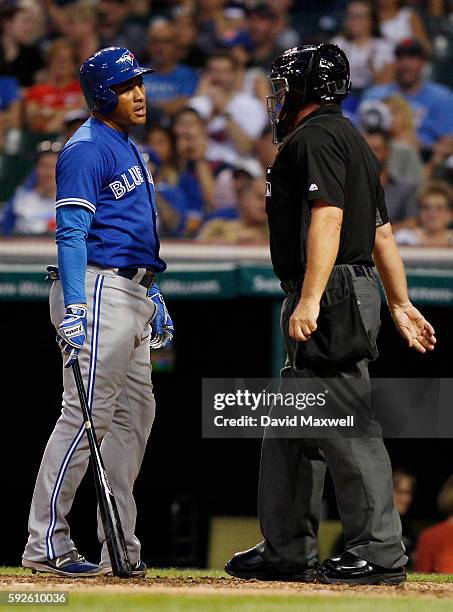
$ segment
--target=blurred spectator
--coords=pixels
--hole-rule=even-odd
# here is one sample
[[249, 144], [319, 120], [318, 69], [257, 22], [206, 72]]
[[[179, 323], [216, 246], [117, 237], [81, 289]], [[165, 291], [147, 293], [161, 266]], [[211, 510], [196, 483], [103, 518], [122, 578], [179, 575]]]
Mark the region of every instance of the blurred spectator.
[[433, 146], [431, 158], [425, 166], [426, 177], [429, 178], [441, 179], [446, 181], [453, 185], [453, 135], [451, 136], [445, 136], [439, 139]]
[[421, 18], [415, 10], [408, 6], [402, 6], [401, 0], [377, 0], [377, 4], [380, 27], [383, 36], [389, 40], [396, 44], [407, 38], [413, 38], [419, 41], [428, 55], [431, 51], [431, 43]]
[[74, 2], [64, 7], [61, 13], [61, 24], [60, 28], [63, 34], [72, 45], [76, 52], [78, 65], [81, 65], [85, 59], [91, 56], [102, 47], [98, 34], [97, 19], [97, 14], [94, 6], [85, 4], [82, 0], [82, 2]]
[[395, 234], [395, 238], [398, 244], [402, 246], [433, 247], [453, 247], [453, 231], [449, 227], [453, 220], [453, 200], [451, 187], [448, 184], [441, 181], [431, 181], [425, 187], [418, 200], [418, 217], [419, 225], [411, 229], [402, 229]]
[[423, 163], [418, 150], [414, 144], [417, 140], [414, 127], [412, 110], [407, 102], [398, 95], [383, 102], [379, 100], [368, 100], [361, 103], [358, 109], [358, 125], [364, 131], [382, 130], [390, 134], [390, 156], [388, 162], [388, 168], [390, 175], [395, 176], [402, 180], [418, 185], [422, 182], [424, 175]]
[[409, 558], [409, 567], [411, 567], [417, 539], [415, 531], [408, 516], [411, 507], [413, 503], [416, 480], [413, 475], [401, 469], [395, 469], [393, 473], [393, 486], [394, 502], [402, 523], [402, 537], [403, 543], [406, 548], [406, 554]]
[[384, 100], [385, 103], [390, 110], [392, 119], [390, 128], [392, 139], [401, 143], [405, 143], [413, 148], [419, 148], [419, 142], [417, 137], [413, 111], [408, 101], [398, 94]]
[[175, 138], [172, 131], [158, 126], [150, 127], [147, 136], [147, 144], [157, 155], [159, 159], [159, 165], [155, 171], [156, 185], [156, 196], [159, 213], [160, 230], [163, 235], [175, 237], [191, 235], [198, 228], [201, 223], [203, 212], [203, 203], [201, 190], [196, 177], [185, 169], [181, 169], [178, 161]]
[[173, 119], [173, 125], [172, 123], [173, 130], [176, 136], [183, 134], [191, 133], [200, 129], [206, 131], [206, 125], [204, 121], [194, 108], [186, 107], [176, 113]]
[[243, 188], [253, 180], [264, 176], [264, 173], [259, 163], [254, 159], [249, 158], [236, 161], [235, 167], [227, 167], [221, 170], [216, 177], [215, 181], [213, 203], [213, 211], [210, 217], [223, 218], [236, 218], [238, 214], [239, 194]]
[[226, 4], [226, 0], [197, 0], [196, 4], [197, 12], [197, 21], [199, 29], [199, 44], [203, 51], [208, 55], [214, 51], [217, 45], [217, 41], [223, 37], [225, 16], [224, 13], [224, 8]]
[[266, 75], [262, 69], [258, 67], [250, 67], [252, 52], [252, 43], [250, 38], [246, 32], [240, 32], [229, 38], [225, 38], [219, 43], [223, 48], [229, 49], [229, 53], [234, 59], [236, 63], [236, 90], [256, 97], [264, 103], [266, 102], [266, 98], [270, 93], [269, 83]]
[[61, 140], [63, 144], [67, 142], [75, 132], [90, 116], [87, 110], [83, 109], [76, 109], [66, 113], [64, 117], [64, 130], [62, 135]]
[[273, 0], [272, 7], [276, 13], [276, 20], [277, 42], [278, 46], [284, 49], [288, 49], [297, 46], [301, 43], [300, 36], [296, 29], [291, 26], [289, 18], [289, 12], [294, 3], [294, 0]]
[[410, 105], [414, 114], [418, 137], [421, 143], [422, 149], [429, 150], [440, 137], [449, 134], [453, 134], [453, 114], [451, 110], [453, 103], [453, 93], [446, 87], [424, 78], [426, 63], [426, 54], [419, 42], [410, 39], [402, 42], [396, 49], [395, 82], [385, 85], [374, 86], [364, 92], [362, 100], [375, 99], [385, 99], [397, 94], [403, 97]]
[[13, 197], [5, 206], [2, 219], [2, 233], [6, 235], [14, 234], [37, 235], [49, 234], [55, 231], [55, 198], [56, 194], [55, 169], [58, 153], [61, 147], [61, 143], [52, 143], [46, 142], [41, 144], [34, 170], [31, 177], [27, 178], [23, 185], [18, 187]]
[[453, 476], [450, 476], [444, 484], [439, 494], [437, 502], [438, 508], [441, 513], [447, 517], [444, 521], [424, 530], [419, 537], [416, 556], [416, 564], [415, 568], [417, 572], [451, 574], [453, 573]]
[[20, 124], [20, 94], [18, 81], [13, 77], [0, 75], [0, 114], [2, 117], [2, 124], [5, 131], [10, 129], [19, 128]]
[[284, 50], [280, 45], [278, 41], [277, 20], [277, 14], [270, 3], [266, 2], [259, 2], [251, 6], [248, 13], [248, 32], [253, 44], [252, 65], [262, 68], [268, 75], [273, 61]]
[[273, 164], [277, 150], [277, 146], [273, 143], [272, 134], [272, 127], [269, 125], [264, 128], [262, 133], [255, 143], [255, 154], [264, 172]]
[[191, 11], [182, 9], [176, 12], [174, 19], [175, 28], [178, 34], [178, 62], [194, 68], [201, 68], [205, 66], [207, 58], [207, 54], [198, 43], [199, 32], [196, 21]]
[[234, 0], [227, 2], [224, 8], [223, 15], [223, 21], [221, 34], [222, 38], [229, 35], [234, 35], [245, 30], [246, 26], [246, 11], [244, 5]]
[[78, 79], [76, 78], [77, 70], [77, 65], [73, 47], [64, 39], [59, 39], [52, 44], [48, 51], [46, 61], [46, 76], [43, 82], [30, 87], [25, 95], [25, 115], [28, 128], [35, 133], [58, 133], [64, 128], [64, 116], [69, 110], [85, 107]]
[[380, 167], [380, 177], [385, 195], [385, 199], [389, 217], [393, 230], [396, 231], [401, 228], [415, 226], [417, 213], [416, 200], [417, 185], [404, 181], [390, 173], [388, 165], [390, 153], [390, 139], [389, 134], [381, 129], [377, 129], [364, 132], [365, 139], [378, 160]]
[[33, 14], [28, 8], [15, 5], [7, 5], [0, 13], [0, 74], [12, 76], [18, 80], [21, 86], [29, 86], [34, 82], [36, 73], [41, 69], [43, 62], [41, 54], [37, 45], [33, 44], [34, 25]]
[[237, 66], [235, 60], [226, 52], [217, 52], [210, 57], [199, 90], [198, 95], [190, 100], [189, 105], [196, 110], [202, 118], [208, 121], [208, 132], [210, 140], [207, 151], [207, 160], [212, 161], [222, 160], [227, 163], [234, 164], [238, 157], [251, 154], [254, 140], [258, 137], [267, 121], [267, 116], [264, 104], [251, 95], [235, 91], [236, 72]]
[[146, 25], [137, 21], [127, 21], [131, 8], [128, 0], [99, 0], [98, 8], [99, 12], [98, 30], [101, 42], [100, 47], [118, 46], [128, 48], [141, 58], [146, 48]]
[[350, 64], [352, 89], [360, 91], [374, 83], [379, 84], [391, 82], [394, 75], [394, 63], [393, 48], [391, 44], [381, 37], [376, 12], [371, 3], [366, 0], [354, 0], [348, 3], [346, 10], [344, 29], [341, 34], [333, 38], [331, 42], [339, 46], [346, 54]]
[[176, 147], [180, 168], [197, 179], [201, 192], [205, 214], [213, 208], [214, 198], [214, 175], [210, 165], [205, 159], [208, 142], [207, 128], [205, 123], [194, 109], [188, 108], [180, 110], [174, 118], [173, 129], [176, 139]]
[[206, 223], [198, 234], [197, 239], [202, 242], [244, 244], [265, 244], [268, 240], [268, 232], [267, 219], [265, 210], [264, 197], [265, 183], [263, 178], [259, 178], [247, 183], [239, 192], [239, 217], [236, 219], [214, 219]]
[[155, 107], [169, 117], [185, 106], [189, 98], [194, 94], [198, 81], [198, 77], [192, 68], [178, 63], [178, 33], [173, 23], [163, 19], [159, 19], [151, 23], [149, 30], [149, 43], [148, 47], [150, 59], [150, 64], [157, 72], [144, 77], [148, 105], [152, 108]]

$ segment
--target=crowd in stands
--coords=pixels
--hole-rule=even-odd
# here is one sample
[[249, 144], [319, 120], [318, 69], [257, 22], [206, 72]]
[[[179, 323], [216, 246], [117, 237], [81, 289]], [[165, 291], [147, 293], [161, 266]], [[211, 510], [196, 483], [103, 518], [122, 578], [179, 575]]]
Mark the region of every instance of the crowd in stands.
[[409, 560], [409, 568], [413, 571], [425, 573], [432, 573], [449, 574], [453, 573], [453, 476], [448, 477], [442, 486], [436, 501], [438, 515], [440, 520], [433, 525], [420, 529], [415, 526], [411, 513], [411, 508], [417, 492], [416, 487], [416, 480], [413, 474], [399, 468], [394, 471], [393, 477], [395, 505], [401, 518], [403, 535], [403, 540]]
[[143, 65], [151, 65], [157, 72], [145, 77], [148, 104], [147, 125], [132, 134], [141, 147], [156, 181], [160, 229], [162, 237], [224, 243], [257, 244], [267, 240], [264, 200], [266, 168], [276, 156], [265, 108], [269, 87], [266, 77], [273, 59], [286, 49], [301, 44], [332, 41], [344, 49], [351, 64], [352, 91], [342, 107], [345, 114], [360, 129], [379, 161], [389, 214], [399, 244], [406, 246], [453, 246], [453, 90], [453, 4], [445, 0], [325, 0], [75, 0], [0, 0], [0, 224], [2, 235], [40, 235], [53, 233], [54, 166], [59, 150], [88, 115], [78, 81], [78, 68], [84, 59], [102, 47], [116, 45], [129, 47]]

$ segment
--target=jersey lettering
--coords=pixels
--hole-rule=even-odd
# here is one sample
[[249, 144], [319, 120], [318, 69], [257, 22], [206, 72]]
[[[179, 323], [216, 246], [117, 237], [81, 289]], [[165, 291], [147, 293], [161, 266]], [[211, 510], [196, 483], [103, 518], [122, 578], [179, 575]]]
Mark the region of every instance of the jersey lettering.
[[134, 182], [130, 183], [128, 180], [126, 173], [124, 173], [120, 176], [122, 177], [126, 187], [127, 191], [129, 192], [136, 188]]
[[[134, 190], [137, 186], [141, 185], [144, 181], [143, 175], [139, 166], [135, 165], [128, 169], [130, 179], [126, 173], [122, 173], [121, 178], [109, 184], [110, 189], [111, 189], [116, 199], [123, 197], [126, 193]], [[154, 187], [154, 184], [150, 173], [146, 169], [149, 181]]]
[[153, 185], [154, 188], [154, 183], [153, 178], [150, 172], [146, 166], [145, 168], [149, 183]]
[[134, 181], [135, 185], [139, 185], [143, 183], [143, 177], [139, 166], [136, 166], [136, 165], [129, 169], [129, 173], [130, 173]]
[[126, 190], [121, 181], [115, 181], [111, 183], [110, 182], [109, 186], [113, 193], [115, 197], [115, 199], [118, 199], [122, 197], [126, 192]]

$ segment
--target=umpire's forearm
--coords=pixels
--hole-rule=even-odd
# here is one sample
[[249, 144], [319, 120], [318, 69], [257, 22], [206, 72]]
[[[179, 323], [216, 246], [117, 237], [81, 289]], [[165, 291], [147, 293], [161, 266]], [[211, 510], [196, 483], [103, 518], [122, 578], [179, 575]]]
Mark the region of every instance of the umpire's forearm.
[[407, 280], [403, 262], [400, 255], [389, 223], [388, 223], [376, 229], [376, 238], [373, 253], [374, 260], [382, 283], [386, 294], [388, 303], [390, 307], [406, 305], [410, 303], [407, 286]]
[[323, 204], [313, 206], [312, 215], [307, 240], [307, 262], [301, 294], [301, 301], [314, 301], [319, 302], [325, 289], [338, 254], [343, 213], [342, 209]]

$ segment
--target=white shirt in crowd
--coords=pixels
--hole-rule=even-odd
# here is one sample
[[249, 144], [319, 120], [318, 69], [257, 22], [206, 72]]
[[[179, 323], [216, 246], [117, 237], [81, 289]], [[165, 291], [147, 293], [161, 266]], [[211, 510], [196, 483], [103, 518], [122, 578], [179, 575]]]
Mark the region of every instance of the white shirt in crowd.
[[55, 198], [46, 197], [41, 195], [35, 191], [24, 187], [19, 187], [13, 197], [12, 202], [15, 218], [14, 233], [21, 234], [35, 234], [33, 235], [45, 234], [54, 231], [55, 225]]
[[394, 62], [393, 46], [392, 43], [381, 38], [371, 38], [367, 44], [360, 46], [342, 36], [337, 36], [332, 39], [332, 43], [338, 45], [346, 54], [349, 60], [351, 76], [351, 83], [353, 88], [360, 89], [367, 88], [373, 84], [373, 70], [378, 71], [384, 68], [385, 65], [390, 64]]
[[380, 21], [380, 31], [382, 36], [396, 44], [405, 39], [412, 38], [413, 34], [411, 20], [414, 11], [409, 7], [402, 7], [394, 17]]
[[[188, 105], [199, 113], [202, 118], [208, 121], [208, 129], [209, 139], [206, 157], [209, 161], [223, 161], [233, 165], [242, 157], [235, 148], [234, 143], [228, 135], [226, 118], [222, 115], [216, 115], [210, 119], [213, 107], [211, 99], [207, 94], [190, 99]], [[248, 137], [255, 139], [259, 137], [267, 123], [267, 114], [263, 104], [257, 99], [249, 94], [240, 92], [234, 95], [226, 106], [225, 110]]]

